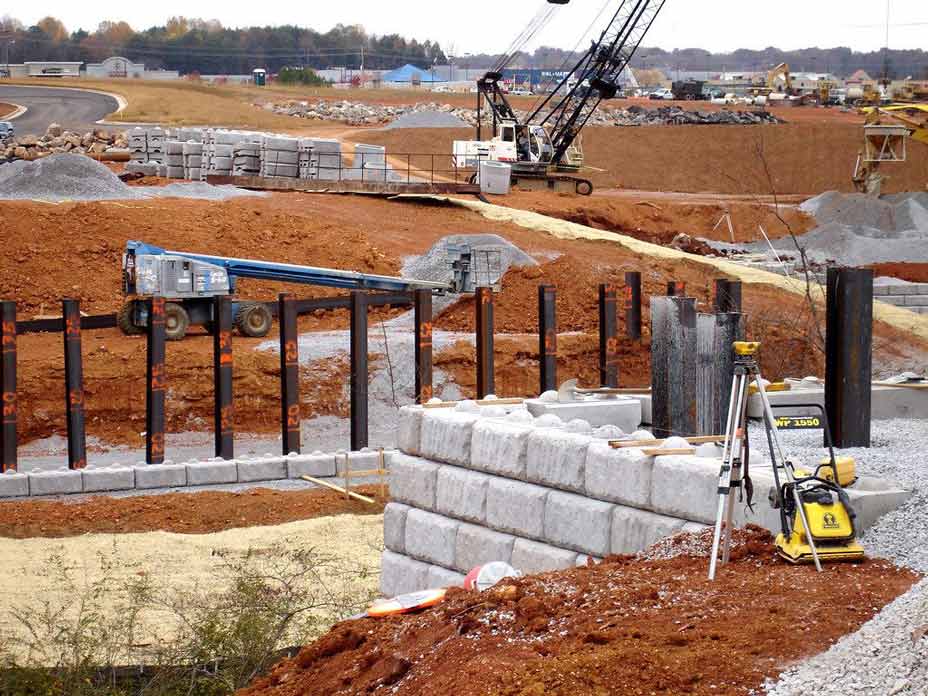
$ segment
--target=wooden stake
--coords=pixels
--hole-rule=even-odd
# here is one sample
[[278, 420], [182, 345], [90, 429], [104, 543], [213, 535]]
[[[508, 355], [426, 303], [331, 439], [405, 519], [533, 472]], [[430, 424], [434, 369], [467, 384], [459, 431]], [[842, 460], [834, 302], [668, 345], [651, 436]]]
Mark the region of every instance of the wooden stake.
[[377, 501], [365, 496], [347, 490], [341, 487], [318, 478], [313, 477], [306, 475], [304, 475], [299, 478], [330, 489], [338, 492], [343, 493], [347, 496], [369, 504], [376, 504]]
[[[652, 448], [657, 447], [666, 442], [665, 438], [656, 440], [614, 440], [609, 442], [610, 446], [615, 449], [636, 448]], [[719, 442], [725, 441], [725, 435], [710, 435], [708, 436], [697, 436], [682, 438], [689, 444], [703, 444]]]
[[[521, 398], [499, 398], [501, 399], [481, 400], [477, 400], [476, 403], [481, 406], [494, 406], [517, 405], [523, 404], [525, 400]], [[427, 404], [423, 404], [423, 408], [427, 409], [446, 408], [450, 408], [455, 406], [461, 402], [455, 401], [450, 402], [444, 402]]]

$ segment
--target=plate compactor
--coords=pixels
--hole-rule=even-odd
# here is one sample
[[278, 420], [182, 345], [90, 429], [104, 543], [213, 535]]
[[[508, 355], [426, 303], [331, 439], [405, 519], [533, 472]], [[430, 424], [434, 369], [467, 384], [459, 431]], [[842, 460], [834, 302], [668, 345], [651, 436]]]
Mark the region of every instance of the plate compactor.
[[755, 387], [763, 406], [763, 418], [775, 484], [769, 495], [771, 506], [779, 511], [781, 530], [775, 541], [776, 553], [792, 564], [813, 563], [820, 572], [822, 562], [863, 560], [865, 550], [856, 542], [855, 515], [844, 487], [855, 481], [855, 465], [850, 457], [835, 458], [826, 412], [817, 404], [794, 404], [790, 408], [811, 407], [820, 410], [820, 418], [780, 418], [781, 423], [801, 422], [797, 427], [823, 427], [830, 454], [813, 471], [795, 467], [792, 461], [783, 455], [778, 426], [759, 369], [756, 357], [760, 343], [739, 341], [734, 343], [735, 366], [718, 491], [719, 503], [708, 578], [714, 579], [718, 561], [726, 563], [729, 557], [734, 499], [731, 495], [732, 488], [747, 492], [749, 506], [752, 488], [748, 464], [749, 459], [747, 405], [751, 387]]

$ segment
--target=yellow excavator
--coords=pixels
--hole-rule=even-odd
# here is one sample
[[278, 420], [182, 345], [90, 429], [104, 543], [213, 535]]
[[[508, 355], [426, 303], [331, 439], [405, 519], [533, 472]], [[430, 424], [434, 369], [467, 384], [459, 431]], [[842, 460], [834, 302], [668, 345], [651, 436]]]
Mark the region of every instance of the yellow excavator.
[[928, 146], [928, 104], [914, 104], [908, 103], [864, 108], [860, 111], [866, 116], [864, 128], [864, 149], [859, 151], [852, 180], [858, 192], [876, 196], [880, 196], [882, 183], [886, 178], [880, 171], [881, 165], [886, 162], [905, 162], [907, 157], [907, 141], [909, 137]]

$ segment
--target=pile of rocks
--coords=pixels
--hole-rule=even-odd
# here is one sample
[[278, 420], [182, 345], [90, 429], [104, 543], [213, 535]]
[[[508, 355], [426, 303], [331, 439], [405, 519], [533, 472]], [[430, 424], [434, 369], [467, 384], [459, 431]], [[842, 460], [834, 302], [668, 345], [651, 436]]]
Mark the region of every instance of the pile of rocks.
[[[428, 103], [400, 106], [391, 106], [342, 101], [320, 101], [315, 102], [295, 101], [262, 104], [262, 108], [279, 114], [309, 119], [342, 122], [355, 126], [386, 125], [417, 114], [442, 114], [458, 119], [462, 126], [476, 126], [477, 118], [475, 109], [455, 107], [449, 104]], [[651, 109], [638, 105], [633, 105], [623, 109], [617, 109], [606, 106], [596, 110], [589, 121], [590, 125], [605, 126], [684, 125], [726, 124], [735, 125], [754, 125], [781, 122], [777, 117], [767, 111], [740, 111], [730, 110], [708, 111], [688, 111], [675, 106], [663, 106]], [[527, 117], [526, 113], [516, 112], [520, 118]]]
[[675, 106], [669, 106], [649, 109], [635, 104], [625, 109], [598, 109], [590, 119], [590, 125], [642, 126], [657, 125], [747, 125], [774, 124], [782, 122], [776, 116], [766, 111], [735, 111], [731, 110], [707, 111], [688, 111]]
[[470, 126], [476, 125], [476, 112], [472, 109], [454, 107], [450, 104], [420, 103], [413, 105], [393, 106], [361, 103], [348, 101], [320, 101], [315, 102], [301, 101], [289, 101], [277, 103], [266, 103], [260, 106], [266, 110], [279, 114], [314, 120], [343, 122], [353, 126], [385, 125], [410, 114], [425, 112], [433, 112], [451, 114]]
[[0, 160], [11, 159], [22, 159], [29, 160], [53, 154], [69, 152], [77, 154], [101, 154], [105, 152], [123, 150], [128, 147], [128, 139], [126, 133], [111, 133], [99, 129], [82, 133], [63, 129], [59, 124], [52, 123], [43, 136], [22, 135], [5, 144], [0, 144]]

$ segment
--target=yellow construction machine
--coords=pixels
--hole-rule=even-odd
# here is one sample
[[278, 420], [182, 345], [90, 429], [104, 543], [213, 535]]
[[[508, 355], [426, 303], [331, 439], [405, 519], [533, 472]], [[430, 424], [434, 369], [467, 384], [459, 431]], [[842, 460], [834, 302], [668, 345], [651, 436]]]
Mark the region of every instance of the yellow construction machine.
[[858, 192], [876, 196], [880, 196], [882, 183], [886, 178], [880, 171], [881, 165], [886, 162], [904, 162], [907, 158], [907, 140], [910, 138], [928, 145], [928, 104], [904, 104], [899, 103], [878, 107], [869, 107], [861, 109], [861, 113], [866, 115], [864, 130], [864, 149], [859, 151], [852, 180]]

